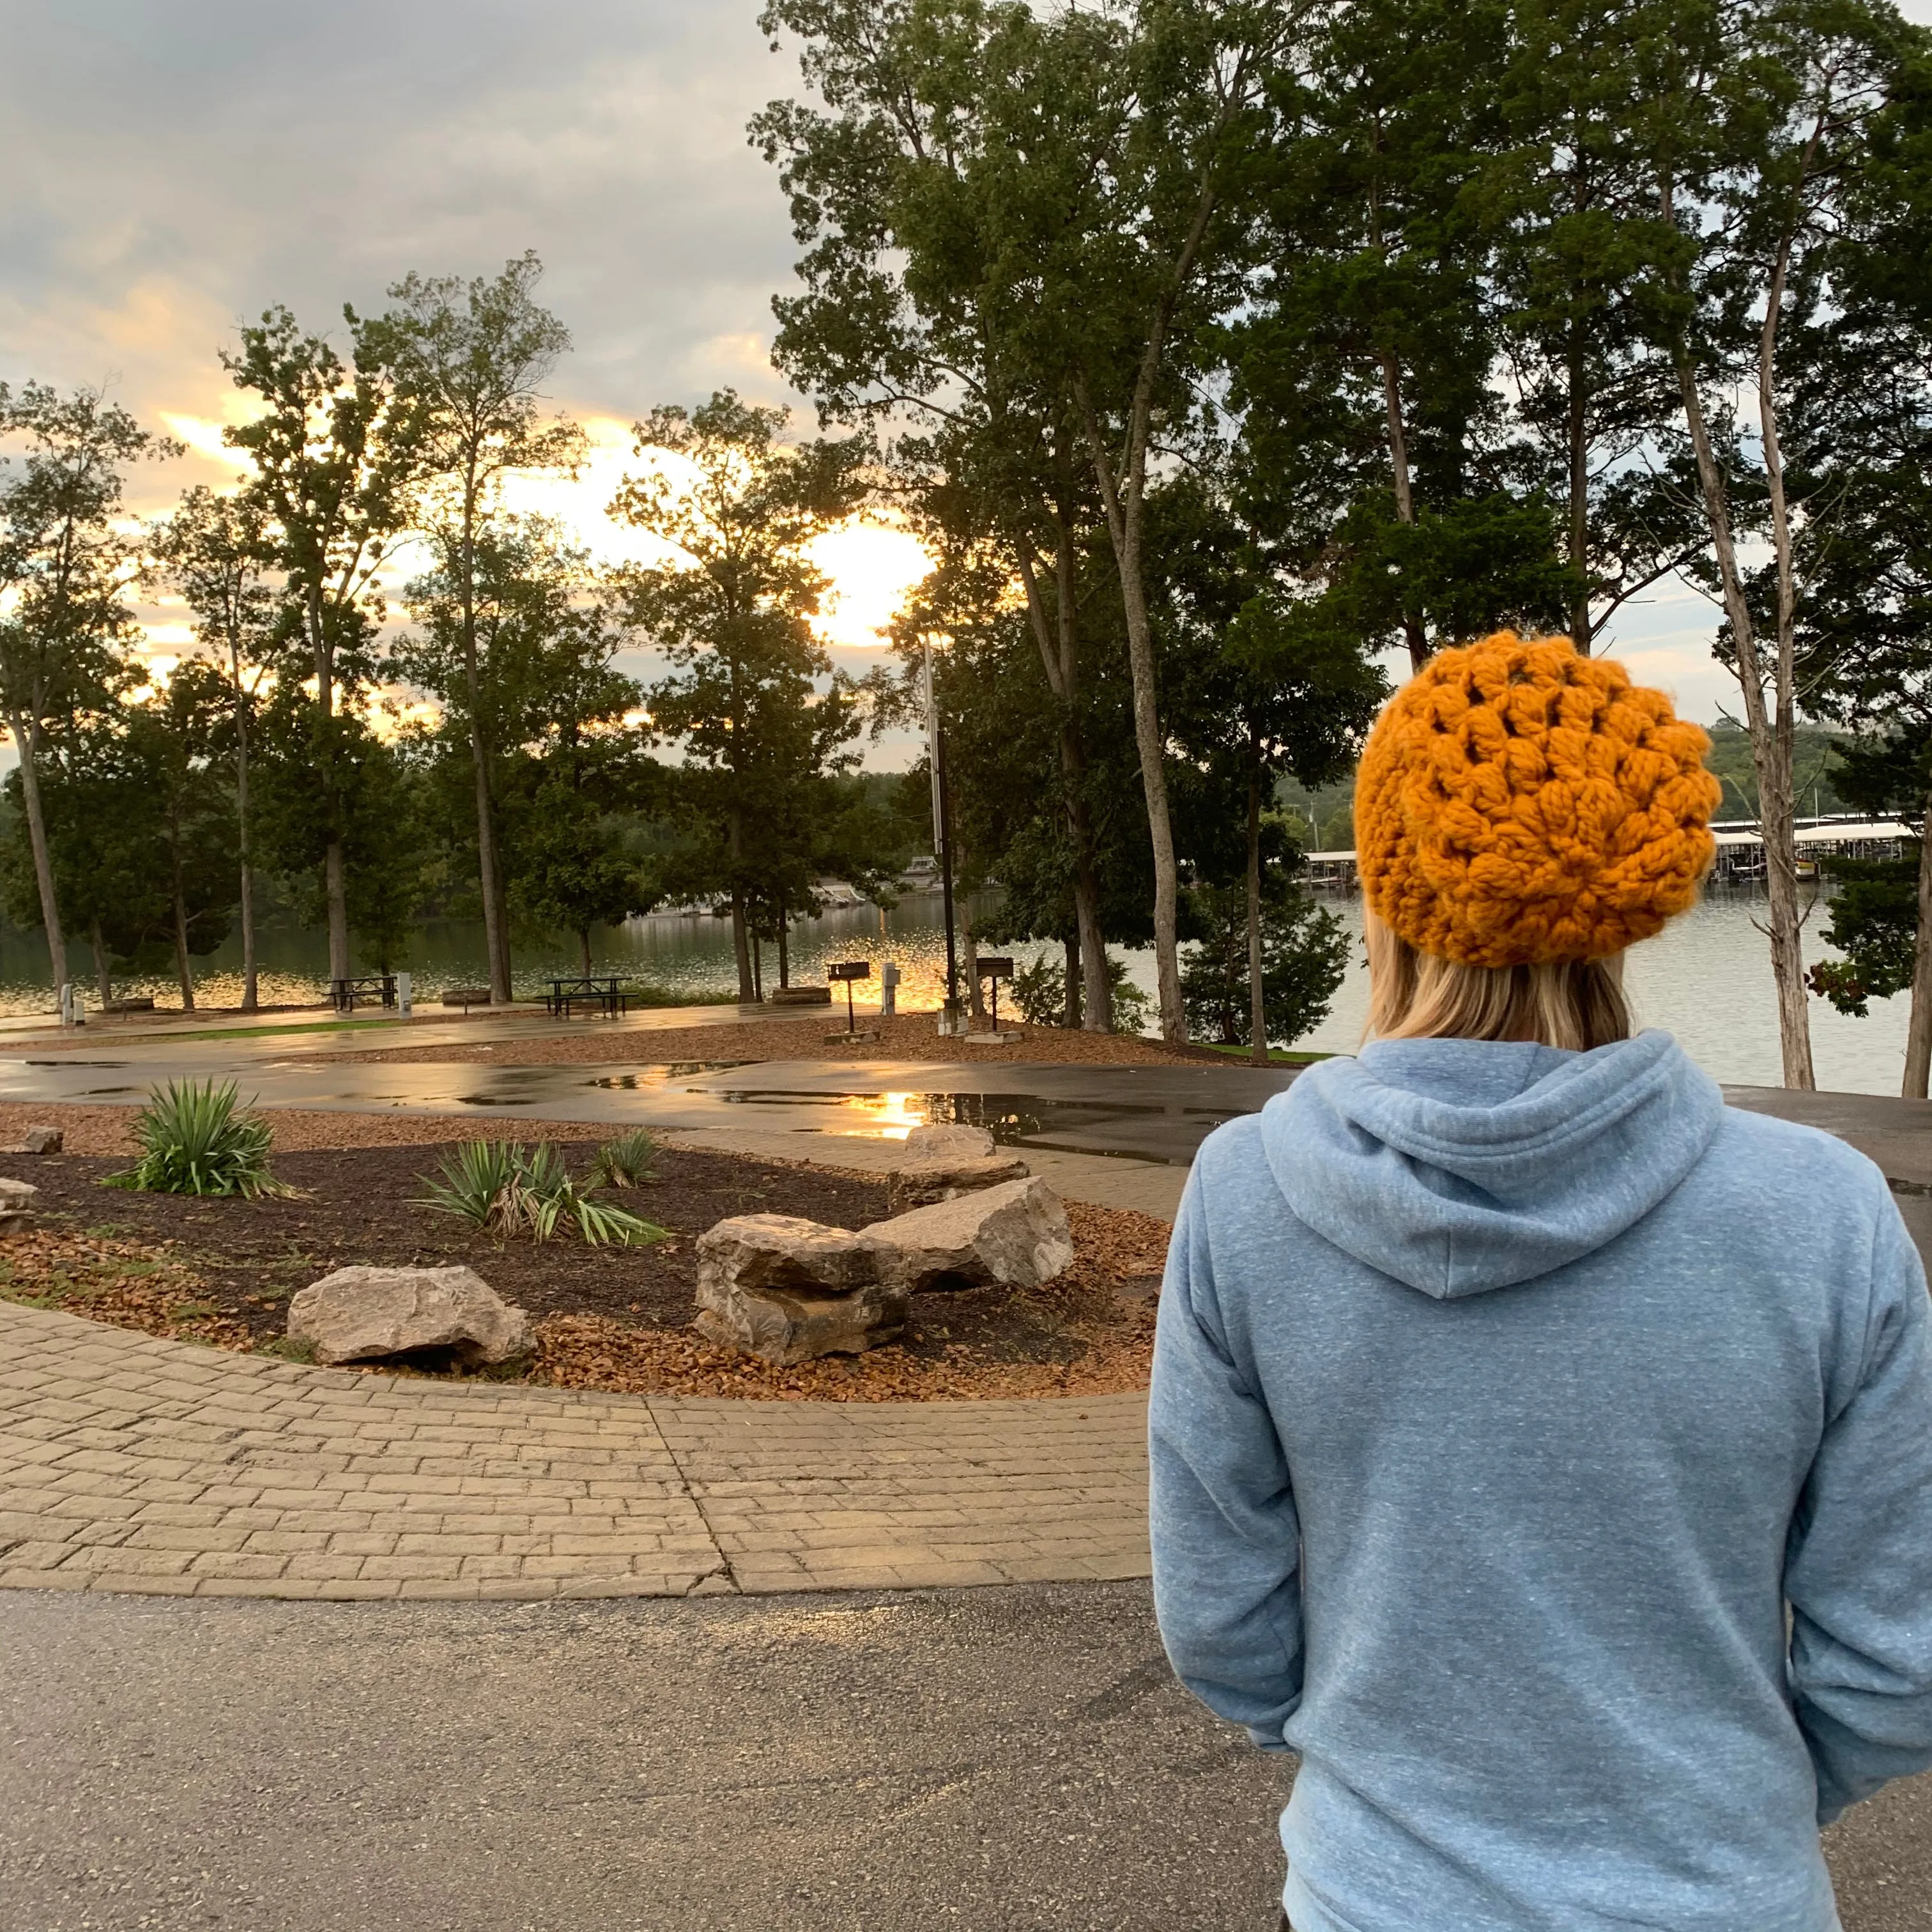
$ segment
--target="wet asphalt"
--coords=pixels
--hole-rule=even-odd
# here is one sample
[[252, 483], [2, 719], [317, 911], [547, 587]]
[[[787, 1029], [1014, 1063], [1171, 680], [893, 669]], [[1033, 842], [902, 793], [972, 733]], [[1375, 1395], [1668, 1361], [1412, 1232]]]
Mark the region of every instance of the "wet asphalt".
[[[1271, 1931], [1280, 1863], [1274, 1828], [1286, 1778], [1176, 1686], [1160, 1657], [1144, 1584], [836, 1596], [506, 1606], [214, 1603], [13, 1593], [0, 1598], [0, 1927], [5, 1932], [1117, 1932]], [[1847, 1932], [1923, 1932], [1932, 1925], [1932, 1777], [1894, 1789], [1827, 1836]]]

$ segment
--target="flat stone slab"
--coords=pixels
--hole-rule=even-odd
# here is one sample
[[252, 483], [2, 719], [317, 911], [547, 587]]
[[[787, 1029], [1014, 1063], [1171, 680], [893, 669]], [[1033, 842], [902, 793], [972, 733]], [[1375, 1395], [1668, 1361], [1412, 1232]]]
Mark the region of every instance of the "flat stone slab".
[[1144, 1396], [876, 1405], [639, 1397], [314, 1368], [152, 1337], [58, 1312], [0, 1303], [0, 1588], [305, 1598], [610, 1597], [1070, 1580], [1148, 1574]]
[[870, 1226], [863, 1235], [878, 1251], [880, 1278], [914, 1292], [941, 1287], [998, 1283], [1024, 1288], [1038, 1287], [1064, 1271], [1073, 1258], [1073, 1246], [1064, 1207], [1051, 1187], [1036, 1176], [970, 1192]]
[[939, 1158], [911, 1160], [892, 1170], [888, 1177], [889, 1211], [895, 1216], [1028, 1177], [1029, 1169], [1026, 1161], [1004, 1150], [985, 1158]]

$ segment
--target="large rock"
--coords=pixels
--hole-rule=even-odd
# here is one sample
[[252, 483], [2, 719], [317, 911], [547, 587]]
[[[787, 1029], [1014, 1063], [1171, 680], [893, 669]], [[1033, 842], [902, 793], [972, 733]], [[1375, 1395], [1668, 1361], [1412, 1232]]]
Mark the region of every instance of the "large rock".
[[1029, 1171], [1023, 1159], [1004, 1150], [987, 1157], [928, 1159], [909, 1162], [891, 1171], [888, 1178], [888, 1210], [895, 1216], [976, 1191], [1026, 1178]]
[[339, 1270], [300, 1291], [290, 1303], [288, 1331], [290, 1339], [310, 1345], [317, 1362], [333, 1364], [446, 1350], [458, 1363], [472, 1366], [500, 1362], [528, 1351], [533, 1339], [526, 1312], [503, 1300], [468, 1267], [454, 1265], [436, 1268], [352, 1267]]
[[865, 1231], [865, 1239], [878, 1251], [880, 1279], [910, 1292], [996, 1283], [1028, 1288], [1038, 1286], [1062, 1274], [1072, 1260], [1072, 1243], [1064, 1206], [1055, 1192], [1036, 1176], [957, 1197], [872, 1226]]
[[964, 1124], [929, 1124], [910, 1129], [904, 1145], [908, 1162], [941, 1160], [968, 1160], [992, 1157], [998, 1152], [993, 1136], [985, 1129]]
[[64, 1150], [64, 1131], [59, 1128], [38, 1125], [27, 1127], [20, 1141], [0, 1151], [36, 1154], [56, 1154]]
[[733, 1217], [717, 1224], [699, 1238], [696, 1326], [708, 1339], [779, 1365], [788, 1365], [827, 1354], [861, 1352], [897, 1338], [905, 1324], [907, 1291], [880, 1278], [878, 1254], [864, 1234], [791, 1216], [764, 1214]]
[[32, 1184], [10, 1178], [0, 1178], [0, 1238], [21, 1231], [31, 1222], [34, 1203], [39, 1190]]

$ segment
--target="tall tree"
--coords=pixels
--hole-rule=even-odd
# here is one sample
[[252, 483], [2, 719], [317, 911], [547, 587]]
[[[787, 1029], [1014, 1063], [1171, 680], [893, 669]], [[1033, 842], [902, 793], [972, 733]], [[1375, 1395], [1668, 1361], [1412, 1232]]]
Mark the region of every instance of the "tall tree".
[[[1076, 546], [1069, 466], [1078, 466], [1113, 553], [1129, 653], [1154, 878], [1154, 934], [1165, 1032], [1185, 1035], [1174, 947], [1178, 894], [1143, 558], [1146, 484], [1158, 430], [1188, 411], [1215, 321], [1243, 294], [1242, 243], [1252, 226], [1233, 188], [1256, 140], [1270, 71], [1293, 36], [1299, 8], [1150, 0], [1136, 8], [1053, 12], [968, 0], [914, 7], [896, 0], [775, 0], [763, 22], [802, 39], [806, 76], [832, 111], [778, 103], [753, 125], [791, 191], [806, 294], [778, 303], [780, 363], [838, 410], [866, 396], [881, 410], [908, 406], [946, 426], [928, 448], [1029, 484], [986, 526], [1009, 547], [1054, 700], [1074, 717], [1072, 605], [1043, 590], [1070, 579]], [[1089, 880], [1081, 893], [1089, 1010], [1105, 1010], [1106, 969]], [[1071, 740], [1064, 776], [1070, 807], [1084, 788]]]
[[574, 470], [584, 448], [581, 430], [566, 420], [542, 418], [538, 408], [543, 385], [571, 343], [568, 329], [533, 296], [542, 266], [533, 252], [510, 261], [494, 280], [409, 275], [388, 290], [393, 307], [360, 332], [358, 349], [391, 372], [427, 488], [418, 507], [454, 594], [473, 766], [479, 882], [493, 1004], [512, 998], [509, 940], [491, 776], [496, 747], [488, 740], [478, 645], [478, 529], [500, 502], [503, 478], [509, 471]]
[[252, 855], [250, 838], [250, 750], [251, 724], [272, 665], [282, 652], [282, 594], [275, 538], [265, 522], [261, 503], [247, 495], [220, 495], [199, 484], [184, 493], [175, 512], [158, 528], [154, 546], [170, 578], [193, 614], [199, 644], [226, 667], [228, 736], [232, 746], [242, 954], [242, 1012], [254, 1012], [259, 1005]]
[[1239, 424], [1245, 474], [1241, 508], [1301, 593], [1319, 595], [1328, 626], [1373, 649], [1404, 649], [1414, 668], [1442, 643], [1465, 640], [1490, 615], [1538, 629], [1567, 621], [1576, 580], [1560, 559], [1554, 511], [1491, 380], [1498, 350], [1492, 169], [1501, 134], [1493, 98], [1504, 63], [1504, 16], [1494, 9], [1370, 0], [1365, 5], [1324, 6], [1309, 23], [1304, 58], [1276, 74], [1270, 138], [1252, 190], [1264, 226], [1268, 257], [1246, 303], [1228, 322], [1229, 407]]
[[152, 687], [143, 700], [126, 706], [122, 724], [128, 760], [142, 788], [140, 808], [157, 833], [164, 869], [167, 933], [184, 1012], [196, 1009], [193, 957], [209, 952], [225, 938], [235, 898], [237, 849], [235, 814], [218, 766], [218, 743], [233, 718], [232, 686], [219, 665], [190, 658]]
[[1932, 1063], [1932, 48], [1910, 49], [1872, 130], [1869, 156], [1851, 190], [1848, 221], [1830, 256], [1833, 301], [1793, 320], [1797, 370], [1786, 407], [1786, 448], [1808, 512], [1795, 535], [1796, 563], [1804, 592], [1796, 616], [1796, 663], [1810, 712], [1852, 728], [1857, 742], [1842, 748], [1834, 786], [1856, 808], [1900, 816], [1918, 836], [1913, 858], [1842, 867], [1826, 937], [1850, 957], [1814, 966], [1807, 980], [1846, 1010], [1862, 1014], [1868, 997], [1910, 990], [1910, 1011], [1900, 1090], [1906, 1098], [1925, 1099]]
[[751, 953], [752, 920], [771, 885], [760, 836], [766, 820], [782, 820], [799, 792], [826, 770], [846, 768], [861, 721], [812, 628], [826, 582], [808, 556], [812, 540], [850, 515], [863, 496], [859, 442], [782, 443], [788, 412], [748, 404], [726, 389], [694, 411], [667, 405], [637, 427], [637, 450], [652, 466], [626, 482], [612, 511], [670, 548], [670, 560], [623, 574], [628, 617], [669, 662], [670, 672], [648, 688], [644, 699], [656, 734], [681, 746], [686, 807], [705, 833], [700, 878], [684, 882], [729, 897], [740, 1000], [758, 996]]
[[64, 395], [32, 382], [15, 392], [0, 384], [0, 435], [26, 444], [20, 474], [0, 476], [0, 713], [19, 753], [21, 794], [55, 988], [67, 982], [65, 945], [39, 781], [46, 730], [99, 699], [116, 676], [118, 646], [132, 636], [134, 622], [124, 595], [136, 561], [136, 547], [122, 526], [124, 468], [144, 454], [172, 453], [178, 446], [156, 441], [124, 410], [91, 389]]
[[573, 790], [580, 771], [595, 775], [599, 810], [613, 809], [633, 790], [643, 758], [638, 731], [625, 721], [641, 704], [637, 682], [615, 670], [612, 660], [628, 640], [587, 552], [573, 547], [548, 520], [495, 514], [477, 524], [466, 571], [456, 566], [448, 542], [438, 544], [435, 569], [406, 586], [403, 597], [417, 626], [393, 646], [391, 664], [410, 685], [438, 700], [442, 719], [426, 739], [427, 767], [448, 807], [452, 843], [459, 848], [480, 828], [475, 808], [474, 748], [482, 743], [496, 842], [495, 868], [514, 898], [518, 870], [542, 835], [533, 798], [560, 751], [572, 760]]
[[1653, 50], [1672, 40], [1678, 0], [1531, 0], [1517, 9], [1501, 76], [1500, 113], [1486, 116], [1485, 170], [1470, 200], [1481, 215], [1477, 238], [1490, 250], [1496, 334], [1532, 457], [1526, 473], [1562, 504], [1562, 547], [1573, 588], [1568, 627], [1580, 650], [1588, 655], [1617, 610], [1700, 551], [1706, 538], [1694, 506], [1641, 459], [1658, 446], [1679, 407], [1674, 373], [1657, 346], [1649, 297], [1682, 251], [1682, 236], [1658, 208], [1646, 142]]
[[[1685, 437], [1710, 542], [1707, 572], [1724, 614], [1723, 645], [1738, 674], [1759, 783], [1770, 945], [1786, 1086], [1814, 1087], [1795, 839], [1792, 756], [1800, 691], [1798, 530], [1804, 514], [1784, 450], [1784, 410], [1792, 379], [1789, 322], [1830, 296], [1829, 264], [1865, 160], [1869, 127], [1911, 36], [1889, 7], [1850, 0], [1713, 0], [1681, 14], [1666, 48], [1647, 127], [1652, 172], [1659, 213], [1687, 242], [1661, 290], [1661, 334], [1678, 388]], [[1772, 561], [1756, 580], [1739, 556], [1738, 536], [1756, 530], [1767, 542]], [[1755, 435], [1744, 440], [1730, 412], [1740, 394], [1750, 395]]]
[[[998, 197], [986, 193], [987, 171], [1004, 159], [980, 101], [986, 76], [1025, 71], [1037, 61], [1041, 29], [1026, 9], [969, 1], [911, 8], [900, 0], [774, 0], [761, 25], [799, 37], [804, 76], [820, 105], [777, 101], [752, 122], [752, 136], [779, 169], [801, 247], [799, 292], [778, 297], [774, 362], [818, 401], [821, 420], [892, 429], [892, 499], [902, 507], [953, 586], [992, 571], [1024, 586], [1026, 620], [1056, 730], [1060, 800], [1088, 1026], [1105, 1028], [1110, 1005], [1085, 717], [1091, 668], [1076, 583], [1100, 515], [1074, 406], [1058, 370], [1041, 372], [1027, 307], [1006, 300], [1000, 262], [1022, 238], [1004, 232]], [[930, 598], [928, 628], [944, 630], [948, 593]]]
[[[1286, 989], [1292, 986], [1331, 993], [1325, 965], [1296, 968], [1304, 944], [1324, 958], [1334, 947], [1328, 926], [1309, 914], [1288, 879], [1300, 854], [1276, 838], [1276, 864], [1264, 866], [1264, 826], [1277, 785], [1285, 778], [1317, 788], [1347, 773], [1388, 688], [1383, 674], [1364, 653], [1365, 639], [1332, 623], [1320, 599], [1295, 594], [1254, 530], [1235, 513], [1225, 465], [1206, 452], [1190, 472], [1159, 490], [1152, 505], [1160, 626], [1169, 659], [1170, 727], [1185, 754], [1190, 795], [1182, 845], [1199, 887], [1194, 910], [1208, 914], [1207, 939], [1225, 956], [1228, 894], [1238, 878], [1245, 906], [1245, 983], [1251, 1008], [1240, 1034], [1259, 1065], [1296, 1010]], [[1216, 1024], [1224, 1043], [1234, 1040], [1226, 1018], [1226, 958], [1195, 973], [1196, 1011], [1203, 998], [1224, 1016]], [[1245, 828], [1238, 840], [1226, 836], [1232, 824]], [[1275, 1017], [1267, 1012], [1273, 981]]]
[[[410, 413], [396, 410], [394, 381], [379, 356], [356, 348], [346, 364], [324, 338], [303, 334], [292, 313], [278, 306], [242, 332], [239, 348], [222, 356], [237, 386], [255, 398], [261, 412], [224, 434], [254, 465], [244, 493], [280, 540], [279, 566], [286, 572], [314, 687], [312, 753], [322, 833], [321, 860], [331, 979], [349, 976], [350, 952], [342, 691], [370, 676], [383, 604], [377, 574], [414, 520], [410, 498], [419, 464]], [[358, 338], [362, 325], [344, 311]]]

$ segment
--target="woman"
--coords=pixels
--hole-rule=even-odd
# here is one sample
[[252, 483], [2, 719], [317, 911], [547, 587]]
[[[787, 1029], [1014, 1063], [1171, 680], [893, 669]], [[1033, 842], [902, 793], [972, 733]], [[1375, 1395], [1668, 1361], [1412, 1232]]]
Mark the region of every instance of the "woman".
[[1214, 1710], [1301, 1764], [1282, 1828], [1293, 1932], [1828, 1932], [1838, 1924], [1816, 1828], [1888, 1780], [1932, 1766], [1932, 1322], [1921, 1263], [1876, 1168], [1825, 1133], [1726, 1108], [1717, 1087], [1662, 1033], [1631, 1031], [1620, 955], [1694, 902], [1712, 853], [1705, 735], [1612, 664], [1506, 634], [1436, 658], [1388, 705], [1364, 752], [1354, 808], [1372, 974], [1371, 1045], [1311, 1068], [1259, 1115], [1224, 1126], [1202, 1149], [1176, 1225], [1162, 1301], [1152, 1400], [1153, 1531], [1156, 1610], [1176, 1672]]

